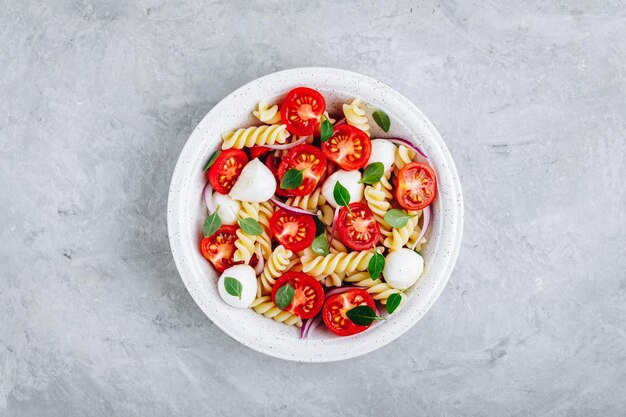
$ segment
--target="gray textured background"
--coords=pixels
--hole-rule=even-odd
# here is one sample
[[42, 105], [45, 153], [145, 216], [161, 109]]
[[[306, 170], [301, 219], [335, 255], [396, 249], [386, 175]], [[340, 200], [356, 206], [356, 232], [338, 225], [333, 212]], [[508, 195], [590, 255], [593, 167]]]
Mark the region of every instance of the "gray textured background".
[[[289, 416], [293, 414], [363, 416], [469, 415], [484, 416], [617, 416], [626, 414], [626, 198], [624, 181], [626, 177], [626, 7], [623, 1], [516, 1], [323, 2], [319, 1], [263, 2], [148, 1], [126, 2], [95, 0], [2, 3], [0, 11], [0, 379], [0, 416], [210, 416]], [[238, 86], [266, 73], [298, 66], [329, 66], [355, 70], [382, 80], [412, 99], [440, 130], [458, 164], [466, 199], [466, 229], [458, 264], [445, 292], [426, 318], [399, 340], [365, 357], [333, 364], [304, 365], [276, 360], [243, 347], [216, 328], [195, 305], [178, 276], [168, 246], [165, 216], [168, 184], [178, 154], [195, 125], [216, 102]]]

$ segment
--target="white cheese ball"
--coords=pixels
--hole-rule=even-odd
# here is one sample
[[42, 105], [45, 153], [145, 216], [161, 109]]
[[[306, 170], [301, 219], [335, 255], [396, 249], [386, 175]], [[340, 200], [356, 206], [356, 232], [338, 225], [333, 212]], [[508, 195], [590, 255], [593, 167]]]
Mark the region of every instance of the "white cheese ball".
[[228, 225], [235, 225], [238, 219], [236, 214], [240, 211], [241, 206], [240, 202], [233, 199], [229, 196], [216, 192], [214, 192], [211, 197], [212, 207], [218, 207], [218, 214], [223, 224]]
[[403, 248], [399, 250], [391, 252], [385, 257], [385, 265], [383, 271], [383, 275], [387, 284], [396, 289], [403, 290], [415, 284], [423, 272], [424, 266], [424, 261], [421, 255], [407, 248]]
[[396, 150], [396, 146], [391, 142], [387, 140], [383, 139], [373, 139], [371, 142], [372, 147], [371, 154], [366, 166], [375, 162], [379, 162], [383, 164], [385, 172], [387, 172], [391, 170], [394, 164], [395, 154]]
[[[254, 270], [251, 266], [244, 264], [233, 266], [225, 270], [221, 275], [218, 281], [218, 292], [226, 304], [238, 308], [247, 308], [251, 306], [255, 298], [257, 290], [257, 278]], [[228, 293], [225, 286], [225, 278], [228, 277], [234, 278], [242, 284], [241, 298]]]
[[230, 192], [230, 197], [236, 200], [247, 202], [263, 202], [269, 200], [275, 193], [277, 185], [275, 177], [269, 169], [257, 158], [255, 158], [244, 166], [241, 173]]
[[340, 182], [342, 186], [346, 188], [350, 195], [350, 203], [358, 202], [363, 199], [364, 185], [359, 183], [362, 177], [361, 171], [356, 170], [352, 171], [338, 170], [327, 178], [322, 187], [322, 194], [330, 205], [334, 207], [338, 206], [333, 194], [335, 183]]

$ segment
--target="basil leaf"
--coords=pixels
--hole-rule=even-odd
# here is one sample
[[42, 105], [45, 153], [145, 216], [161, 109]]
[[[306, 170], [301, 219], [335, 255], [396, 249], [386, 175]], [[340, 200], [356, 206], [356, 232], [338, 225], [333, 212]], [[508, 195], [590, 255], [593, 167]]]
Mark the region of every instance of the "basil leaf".
[[370, 260], [368, 264], [368, 271], [372, 280], [375, 280], [379, 278], [384, 268], [385, 264], [385, 259], [383, 255], [377, 252], [376, 252]]
[[225, 289], [227, 293], [233, 296], [235, 296], [241, 299], [241, 296], [243, 287], [240, 281], [235, 278], [231, 277], [225, 277], [224, 282]]
[[326, 119], [321, 123], [320, 132], [320, 138], [321, 142], [325, 142], [331, 137], [334, 132], [333, 127], [330, 122]]
[[316, 237], [324, 233], [325, 231], [325, 225], [317, 216], [313, 216], [316, 227], [316, 234], [315, 232]]
[[393, 293], [395, 294], [392, 294], [388, 297], [386, 307], [389, 314], [393, 313], [399, 306], [401, 304], [402, 300], [402, 295], [398, 293]]
[[212, 235], [219, 229], [222, 224], [221, 218], [220, 218], [218, 213], [219, 209], [219, 205], [215, 211], [215, 212], [208, 216], [203, 225], [202, 231], [205, 237], [208, 237]]
[[275, 302], [279, 309], [284, 310], [292, 301], [295, 295], [295, 291], [291, 284], [288, 281], [286, 284], [279, 288], [276, 293]]
[[350, 195], [347, 189], [338, 181], [335, 184], [333, 191], [333, 196], [338, 205], [343, 206], [349, 206], [350, 202]]
[[389, 116], [383, 111], [379, 109], [379, 110], [374, 111], [372, 115], [374, 120], [378, 125], [384, 132], [388, 132], [389, 131], [391, 122]]
[[375, 184], [380, 181], [384, 173], [384, 165], [380, 162], [375, 162], [367, 166], [359, 183], [363, 183], [371, 185]]
[[329, 246], [327, 238], [326, 238], [325, 234], [321, 234], [315, 238], [311, 245], [311, 248], [317, 255], [324, 256], [328, 255], [329, 251]]
[[259, 222], [252, 218], [243, 218], [238, 221], [239, 225], [245, 234], [257, 236], [262, 235], [264, 231], [262, 227]]
[[221, 151], [219, 150], [215, 152], [214, 152], [208, 161], [204, 168], [205, 173], [214, 163], [218, 157], [221, 153]]
[[405, 226], [410, 218], [415, 217], [415, 215], [410, 215], [403, 211], [398, 209], [390, 209], [384, 216], [385, 222], [394, 228], [401, 228]]
[[346, 312], [347, 317], [355, 324], [363, 326], [367, 326], [371, 324], [375, 320], [384, 320], [384, 318], [377, 316], [374, 310], [370, 306], [366, 305], [361, 305], [351, 309]]
[[293, 169], [289, 169], [285, 174], [281, 181], [280, 186], [282, 189], [289, 190], [294, 189], [298, 187], [302, 184], [303, 178], [303, 174], [304, 168], [303, 170]]

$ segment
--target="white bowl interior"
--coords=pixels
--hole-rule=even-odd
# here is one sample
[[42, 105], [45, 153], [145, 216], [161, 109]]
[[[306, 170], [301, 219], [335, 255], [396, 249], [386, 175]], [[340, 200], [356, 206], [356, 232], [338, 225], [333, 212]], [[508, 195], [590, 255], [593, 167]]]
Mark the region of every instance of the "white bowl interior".
[[[382, 346], [398, 337], [423, 317], [445, 286], [456, 260], [461, 241], [463, 221], [463, 201], [457, 172], [449, 152], [437, 131], [423, 114], [409, 101], [391, 88], [371, 78], [347, 71], [327, 68], [298, 68], [268, 75], [249, 83], [232, 93], [214, 107], [193, 131], [180, 156], [171, 182], [168, 210], [168, 225], [171, 249], [181, 277], [193, 298], [209, 318], [230, 336], [247, 346], [267, 354], [284, 359], [312, 362], [334, 361], [361, 355]], [[327, 101], [330, 113], [341, 114], [341, 105], [357, 96], [374, 108], [379, 108], [388, 113], [392, 121], [390, 133], [385, 134], [372, 121], [372, 137], [401, 137], [414, 141], [429, 157], [429, 163], [435, 168], [438, 178], [439, 194], [432, 208], [433, 219], [426, 237], [429, 241], [422, 253], [425, 260], [425, 271], [417, 284], [408, 291], [408, 301], [383, 323], [355, 336], [339, 338], [319, 327], [315, 335], [307, 339], [299, 339], [299, 330], [264, 317], [249, 309], [236, 309], [225, 304], [220, 298], [216, 288], [218, 274], [202, 256], [199, 250], [201, 227], [207, 213], [202, 197], [205, 179], [202, 167], [221, 143], [221, 132], [260, 123], [250, 114], [260, 100], [271, 102], [281, 99], [285, 93], [296, 86], [308, 86], [321, 92]]]

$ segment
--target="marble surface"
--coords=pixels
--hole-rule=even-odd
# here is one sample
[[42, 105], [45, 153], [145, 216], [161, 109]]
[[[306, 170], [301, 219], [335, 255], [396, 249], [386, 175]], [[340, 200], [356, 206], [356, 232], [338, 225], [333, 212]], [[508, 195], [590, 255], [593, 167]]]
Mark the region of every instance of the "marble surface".
[[[0, 261], [0, 416], [274, 416], [331, 414], [349, 416], [623, 416], [626, 412], [626, 148], [626, 6], [623, 1], [388, 1], [382, 2], [141, 0], [133, 2], [82, 0], [46, 2], [7, 0], [0, 11]], [[399, 340], [365, 357], [333, 364], [296, 364], [267, 357], [240, 345], [211, 324], [194, 303], [179, 278], [169, 250], [165, 217], [169, 180], [179, 151], [195, 125], [218, 100], [245, 82], [274, 71], [299, 66], [329, 66], [356, 70], [384, 81], [414, 101], [440, 130], [458, 164], [466, 199], [465, 237], [456, 270], [441, 298], [427, 316]]]

